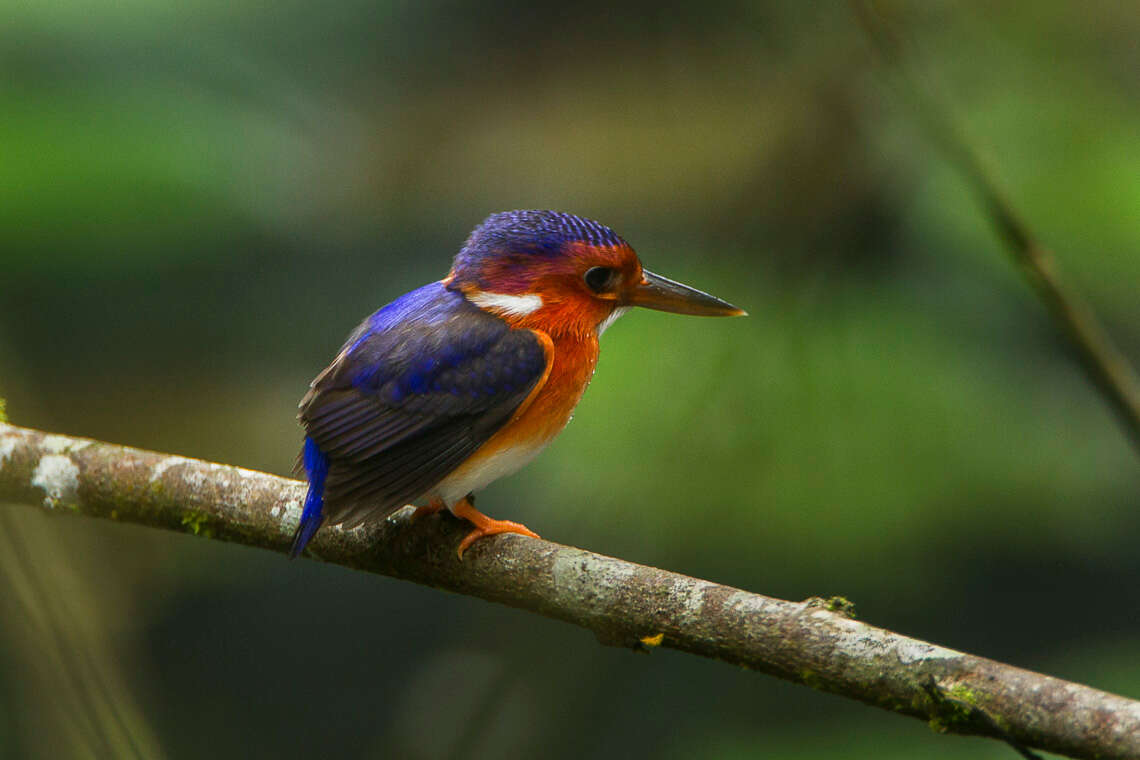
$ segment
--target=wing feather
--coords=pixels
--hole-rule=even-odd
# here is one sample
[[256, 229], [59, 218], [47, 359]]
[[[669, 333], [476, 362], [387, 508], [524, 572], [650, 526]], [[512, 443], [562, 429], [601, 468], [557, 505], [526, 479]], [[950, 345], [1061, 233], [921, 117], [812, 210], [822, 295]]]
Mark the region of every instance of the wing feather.
[[374, 314], [355, 331], [334, 362], [316, 378], [301, 404], [299, 415], [308, 435], [331, 461], [323, 492], [328, 523], [356, 526], [371, 517], [386, 514], [428, 492], [502, 427], [545, 377], [551, 356], [549, 341], [531, 331], [511, 329], [502, 319], [482, 311], [438, 282], [411, 293]]

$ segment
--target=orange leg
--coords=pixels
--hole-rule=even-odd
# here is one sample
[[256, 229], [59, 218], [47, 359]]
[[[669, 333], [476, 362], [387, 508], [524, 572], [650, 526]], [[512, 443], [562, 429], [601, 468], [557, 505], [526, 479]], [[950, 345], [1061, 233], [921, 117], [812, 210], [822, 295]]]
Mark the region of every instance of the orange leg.
[[417, 507], [411, 517], [413, 521], [427, 515], [435, 514], [441, 510], [446, 506], [444, 502], [437, 498], [432, 498], [426, 506]]
[[469, 495], [455, 504], [451, 509], [454, 515], [467, 520], [475, 525], [475, 529], [468, 534], [461, 542], [458, 548], [457, 553], [460, 560], [468, 547], [482, 537], [503, 533], [514, 533], [536, 538], [540, 537], [522, 524], [512, 521], [492, 519], [477, 510], [472, 503], [472, 499]]

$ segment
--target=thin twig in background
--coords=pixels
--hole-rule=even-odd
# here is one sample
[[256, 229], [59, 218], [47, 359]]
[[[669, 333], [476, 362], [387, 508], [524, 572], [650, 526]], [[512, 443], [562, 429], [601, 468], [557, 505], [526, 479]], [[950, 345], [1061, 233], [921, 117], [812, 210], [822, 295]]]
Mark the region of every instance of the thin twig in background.
[[19, 520], [13, 511], [0, 512], [0, 611], [5, 615], [2, 636], [17, 654], [23, 674], [12, 684], [15, 712], [30, 725], [21, 747], [33, 757], [105, 757], [123, 760], [159, 760], [164, 756], [160, 743], [145, 718], [143, 708], [118, 665], [116, 653], [121, 638], [110, 633], [120, 629], [109, 622], [121, 618], [125, 611], [120, 604], [107, 604], [106, 595], [93, 594], [97, 585], [113, 580], [104, 573], [97, 557], [69, 552], [49, 524]]
[[900, 37], [867, 0], [852, 0], [852, 6], [873, 48], [897, 76], [900, 93], [912, 109], [917, 121], [953, 167], [960, 172], [1001, 239], [1008, 253], [1072, 343], [1087, 374], [1110, 405], [1136, 448], [1140, 451], [1140, 380], [1126, 357], [1112, 341], [1089, 306], [1076, 290], [1062, 282], [1052, 253], [1040, 242], [1000, 190], [979, 156], [957, 126], [949, 111], [920, 83], [910, 64]]
[[[1079, 758], [1140, 758], [1140, 702], [899, 635], [852, 619], [846, 600], [785, 601], [545, 541], [501, 535], [479, 541], [458, 561], [455, 550], [467, 525], [443, 514], [410, 521], [405, 510], [387, 521], [350, 531], [330, 528], [315, 539], [313, 549], [323, 561], [407, 580], [524, 609], [587, 628], [605, 644], [645, 649], [664, 647], [721, 660], [927, 721], [939, 731], [991, 737]], [[300, 513], [304, 483], [230, 466], [0, 424], [0, 501], [31, 505], [56, 514], [79, 514], [162, 528], [286, 553]]]

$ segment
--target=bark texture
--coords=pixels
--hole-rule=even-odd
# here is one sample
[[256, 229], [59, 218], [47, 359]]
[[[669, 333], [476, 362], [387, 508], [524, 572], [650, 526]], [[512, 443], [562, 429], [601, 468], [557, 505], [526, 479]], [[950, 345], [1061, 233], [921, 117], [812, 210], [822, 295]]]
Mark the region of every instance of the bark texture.
[[[458, 561], [455, 548], [469, 526], [444, 514], [411, 521], [407, 508], [382, 523], [350, 531], [326, 529], [313, 541], [311, 555], [328, 562], [403, 579], [532, 611], [590, 629], [606, 644], [636, 648], [666, 647], [728, 662], [924, 720], [940, 731], [988, 736], [1079, 758], [1140, 758], [1140, 702], [907, 637], [851, 619], [844, 599], [785, 601], [545, 541], [510, 535], [481, 539]], [[78, 514], [140, 524], [286, 553], [300, 514], [305, 485], [297, 481], [235, 467], [0, 424], [0, 501], [30, 505], [61, 514]]]

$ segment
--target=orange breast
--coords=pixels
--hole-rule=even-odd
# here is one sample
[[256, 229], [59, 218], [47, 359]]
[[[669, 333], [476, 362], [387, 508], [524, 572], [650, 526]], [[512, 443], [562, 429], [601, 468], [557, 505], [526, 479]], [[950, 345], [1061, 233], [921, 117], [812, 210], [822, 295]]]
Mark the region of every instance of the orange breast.
[[598, 359], [598, 343], [596, 335], [567, 335], [552, 339], [536, 330], [547, 343], [551, 359], [546, 379], [519, 408], [514, 418], [493, 436], [434, 489], [432, 493], [450, 506], [468, 493], [478, 490], [498, 478], [512, 473], [530, 461], [565, 427], [591, 379]]

